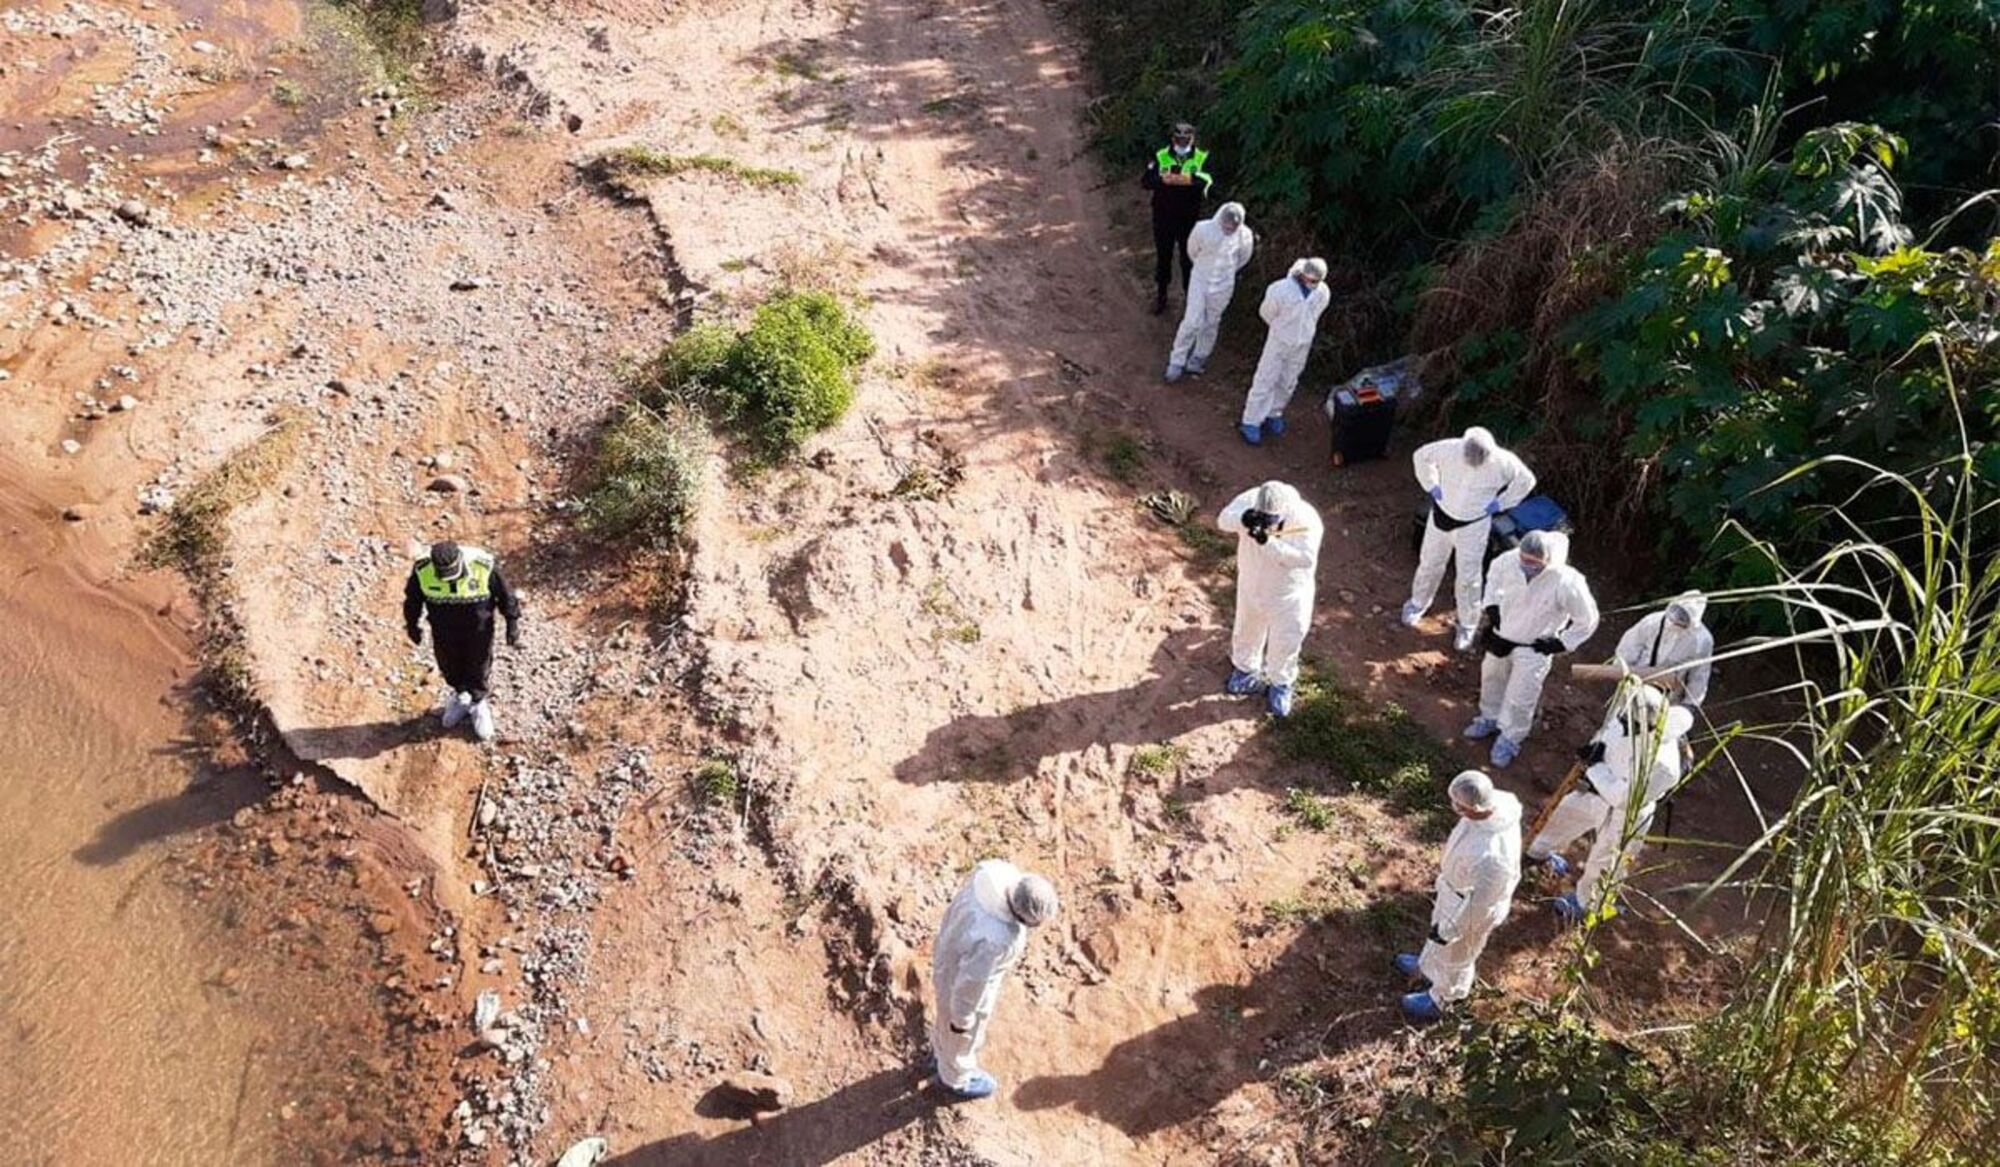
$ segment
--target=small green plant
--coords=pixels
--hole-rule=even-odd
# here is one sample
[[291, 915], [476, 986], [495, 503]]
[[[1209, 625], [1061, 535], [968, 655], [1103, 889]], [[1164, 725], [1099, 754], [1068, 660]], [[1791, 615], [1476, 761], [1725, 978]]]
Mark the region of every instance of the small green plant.
[[410, 82], [428, 51], [423, 19], [423, 0], [324, 0], [314, 11], [329, 18], [337, 34], [371, 58], [375, 69], [383, 78], [401, 84]]
[[704, 805], [720, 809], [732, 808], [736, 805], [742, 792], [741, 778], [735, 766], [726, 759], [710, 758], [703, 761], [691, 774], [691, 781], [697, 800]]
[[920, 107], [921, 112], [929, 115], [954, 116], [970, 113], [980, 108], [980, 101], [976, 95], [960, 93], [941, 97], [925, 101]]
[[301, 83], [291, 78], [280, 78], [273, 85], [273, 99], [280, 105], [290, 108], [302, 107], [308, 99], [307, 91]]
[[698, 423], [678, 411], [663, 412], [637, 402], [626, 405], [600, 436], [581, 513], [585, 528], [606, 539], [640, 540], [662, 549], [682, 539], [695, 513], [710, 451], [707, 437]]
[[1404, 710], [1393, 704], [1369, 705], [1331, 680], [1315, 661], [1303, 670], [1295, 691], [1293, 716], [1276, 723], [1280, 749], [1291, 758], [1324, 764], [1357, 789], [1385, 797], [1400, 810], [1418, 814], [1427, 833], [1441, 837], [1453, 820], [1443, 793], [1444, 784], [1457, 768], [1444, 746]]
[[728, 273], [737, 273], [747, 269], [752, 261], [746, 257], [735, 257], [719, 262], [717, 266], [721, 270]]
[[716, 115], [710, 120], [710, 130], [719, 137], [741, 140], [747, 139], [749, 132], [744, 123], [732, 113], [724, 112]]
[[1130, 434], [1120, 432], [1112, 434], [1100, 452], [1100, 460], [1107, 473], [1119, 482], [1130, 485], [1137, 481], [1144, 467], [1145, 457], [1144, 449], [1140, 442]]
[[617, 183], [628, 197], [638, 194], [630, 185], [631, 178], [650, 176], [673, 177], [693, 173], [709, 173], [763, 189], [779, 189], [797, 186], [802, 179], [795, 171], [754, 166], [726, 157], [709, 154], [675, 155], [645, 145], [631, 145], [612, 149], [599, 156], [593, 164], [593, 169], [603, 181]]
[[1186, 750], [1178, 745], [1160, 743], [1138, 746], [1133, 753], [1128, 766], [1131, 772], [1155, 779], [1164, 779], [1178, 774], [1186, 758]]
[[921, 609], [939, 623], [933, 635], [933, 640], [948, 640], [963, 644], [977, 643], [982, 637], [980, 626], [968, 616], [943, 583], [939, 581], [931, 583], [920, 603]]
[[1339, 909], [1339, 905], [1330, 899], [1305, 896], [1290, 896], [1268, 902], [1264, 909], [1266, 921], [1272, 924], [1296, 926], [1316, 924], [1333, 916]]
[[657, 403], [680, 402], [704, 406], [746, 438], [762, 457], [783, 457], [794, 453], [807, 438], [841, 419], [854, 396], [853, 371], [874, 352], [874, 339], [834, 295], [824, 292], [785, 292], [758, 307], [748, 328], [737, 334], [717, 324], [698, 326], [669, 344], [636, 373], [635, 382], [642, 399]]
[[1339, 818], [1337, 810], [1330, 801], [1308, 790], [1294, 787], [1287, 789], [1284, 804], [1285, 810], [1302, 826], [1315, 832], [1325, 832], [1335, 825]]

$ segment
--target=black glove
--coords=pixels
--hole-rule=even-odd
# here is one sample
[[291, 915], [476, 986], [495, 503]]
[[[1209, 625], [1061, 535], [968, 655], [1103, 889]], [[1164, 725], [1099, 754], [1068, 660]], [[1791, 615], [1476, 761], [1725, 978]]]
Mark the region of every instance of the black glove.
[[969, 1034], [971, 1027], [961, 1027], [955, 1024], [950, 1024], [949, 1028], [952, 1033], [963, 1036]]
[[1484, 614], [1486, 626], [1493, 630], [1497, 635], [1501, 625], [1500, 608], [1496, 605], [1489, 605], [1484, 610]]
[[1253, 532], [1270, 528], [1278, 521], [1278, 516], [1255, 509], [1249, 509], [1244, 512], [1242, 519], [1243, 525], [1247, 531]]
[[406, 626], [406, 635], [413, 645], [420, 645], [422, 642], [422, 630], [420, 625], [413, 623]]
[[511, 623], [507, 626], [505, 639], [507, 646], [511, 649], [516, 649], [520, 647], [521, 637], [517, 626]]
[[1560, 638], [1552, 636], [1537, 638], [1531, 645], [1536, 651], [1545, 655], [1556, 656], [1570, 651]]
[[1264, 527], [1258, 527], [1247, 531], [1252, 539], [1260, 545], [1264, 545], [1268, 543], [1270, 536], [1270, 532], [1268, 528]]
[[1603, 741], [1591, 741], [1577, 750], [1577, 757], [1580, 762], [1587, 766], [1599, 764], [1604, 761], [1606, 754], [1606, 747]]
[[1430, 942], [1443, 946], [1449, 945], [1452, 942], [1442, 937], [1437, 925], [1433, 924], [1430, 929], [1427, 937]]

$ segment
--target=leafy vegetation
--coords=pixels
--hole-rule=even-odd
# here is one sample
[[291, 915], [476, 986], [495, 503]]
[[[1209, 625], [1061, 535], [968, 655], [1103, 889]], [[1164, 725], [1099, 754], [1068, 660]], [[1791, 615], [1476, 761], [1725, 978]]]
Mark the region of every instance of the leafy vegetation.
[[671, 342], [637, 371], [635, 382], [641, 400], [660, 407], [678, 403], [708, 409], [766, 458], [792, 455], [807, 438], [839, 420], [854, 400], [853, 372], [875, 351], [873, 338], [836, 296], [826, 292], [785, 292], [759, 306], [746, 329], [738, 332], [716, 323], [698, 325]]
[[1329, 830], [1338, 820], [1338, 812], [1332, 803], [1323, 797], [1310, 791], [1295, 787], [1287, 789], [1284, 802], [1284, 810], [1302, 826], [1312, 831], [1323, 832]]
[[721, 758], [709, 758], [702, 761], [690, 775], [690, 783], [698, 802], [705, 806], [718, 809], [732, 809], [742, 794], [742, 782], [738, 770], [729, 760]]
[[1186, 750], [1178, 745], [1159, 743], [1151, 743], [1135, 748], [1129, 763], [1130, 772], [1151, 778], [1162, 779], [1177, 775], [1186, 759]]
[[707, 435], [700, 425], [678, 411], [657, 409], [638, 402], [628, 403], [600, 435], [590, 475], [590, 486], [582, 501], [583, 526], [602, 537], [664, 549], [680, 543], [695, 515], [710, 451]]

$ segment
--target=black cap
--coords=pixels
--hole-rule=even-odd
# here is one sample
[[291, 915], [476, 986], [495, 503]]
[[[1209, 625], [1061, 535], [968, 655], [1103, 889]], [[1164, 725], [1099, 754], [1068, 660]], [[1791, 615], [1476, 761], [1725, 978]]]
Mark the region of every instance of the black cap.
[[441, 577], [452, 578], [458, 575], [463, 567], [463, 557], [459, 545], [452, 541], [447, 540], [433, 544], [430, 549], [430, 561]]

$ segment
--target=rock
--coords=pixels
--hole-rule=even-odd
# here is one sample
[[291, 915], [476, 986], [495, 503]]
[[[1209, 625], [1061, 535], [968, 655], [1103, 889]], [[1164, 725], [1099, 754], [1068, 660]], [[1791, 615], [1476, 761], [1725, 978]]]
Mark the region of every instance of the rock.
[[458, 207], [453, 197], [448, 191], [438, 190], [432, 193], [429, 200], [429, 206], [448, 211], [456, 211]]
[[367, 926], [370, 934], [378, 938], [387, 936], [396, 931], [399, 923], [394, 915], [387, 913], [375, 913], [370, 916], [367, 922]]
[[726, 1076], [716, 1087], [717, 1100], [723, 1104], [754, 1112], [772, 1112], [784, 1109], [794, 1099], [794, 1088], [788, 1080], [774, 1075], [749, 1071], [744, 1071]]
[[498, 992], [489, 989], [480, 992], [476, 998], [472, 1016], [473, 1028], [477, 1031], [485, 1031], [493, 1028], [501, 1011], [501, 1000]]
[[109, 408], [114, 412], [124, 412], [136, 409], [139, 403], [138, 399], [131, 395], [121, 395]]
[[64, 508], [62, 512], [62, 519], [72, 523], [82, 522], [90, 518], [93, 512], [93, 508], [86, 504], [73, 504]]
[[207, 55], [216, 53], [218, 49], [216, 45], [205, 40], [195, 40], [190, 46], [193, 51], [199, 54]]
[[332, 378], [326, 384], [326, 388], [331, 392], [340, 396], [351, 396], [356, 392], [352, 383], [342, 378]]
[[163, 486], [154, 485], [142, 488], [138, 496], [141, 514], [154, 514], [171, 510], [176, 500], [172, 491]]
[[468, 291], [481, 289], [487, 286], [487, 281], [478, 277], [465, 276], [453, 279], [449, 286], [452, 291]]
[[289, 171], [297, 171], [306, 169], [311, 165], [309, 157], [301, 153], [287, 154], [279, 160], [277, 164], [278, 168]]
[[577, 1142], [564, 1151], [556, 1163], [556, 1167], [595, 1167], [608, 1152], [609, 1146], [608, 1141], [601, 1137], [590, 1137]]
[[432, 455], [429, 462], [431, 467], [441, 472], [453, 469], [457, 461], [455, 452], [444, 450]]
[[139, 226], [149, 226], [152, 220], [153, 212], [149, 205], [139, 199], [127, 199], [118, 204], [116, 212], [119, 217], [129, 223]]
[[470, 484], [465, 478], [452, 474], [444, 474], [433, 478], [426, 487], [428, 491], [440, 493], [450, 493], [454, 494], [467, 492], [471, 489]]
[[60, 447], [65, 454], [70, 455], [77, 455], [82, 449], [82, 444], [73, 439], [65, 439], [60, 443]]

